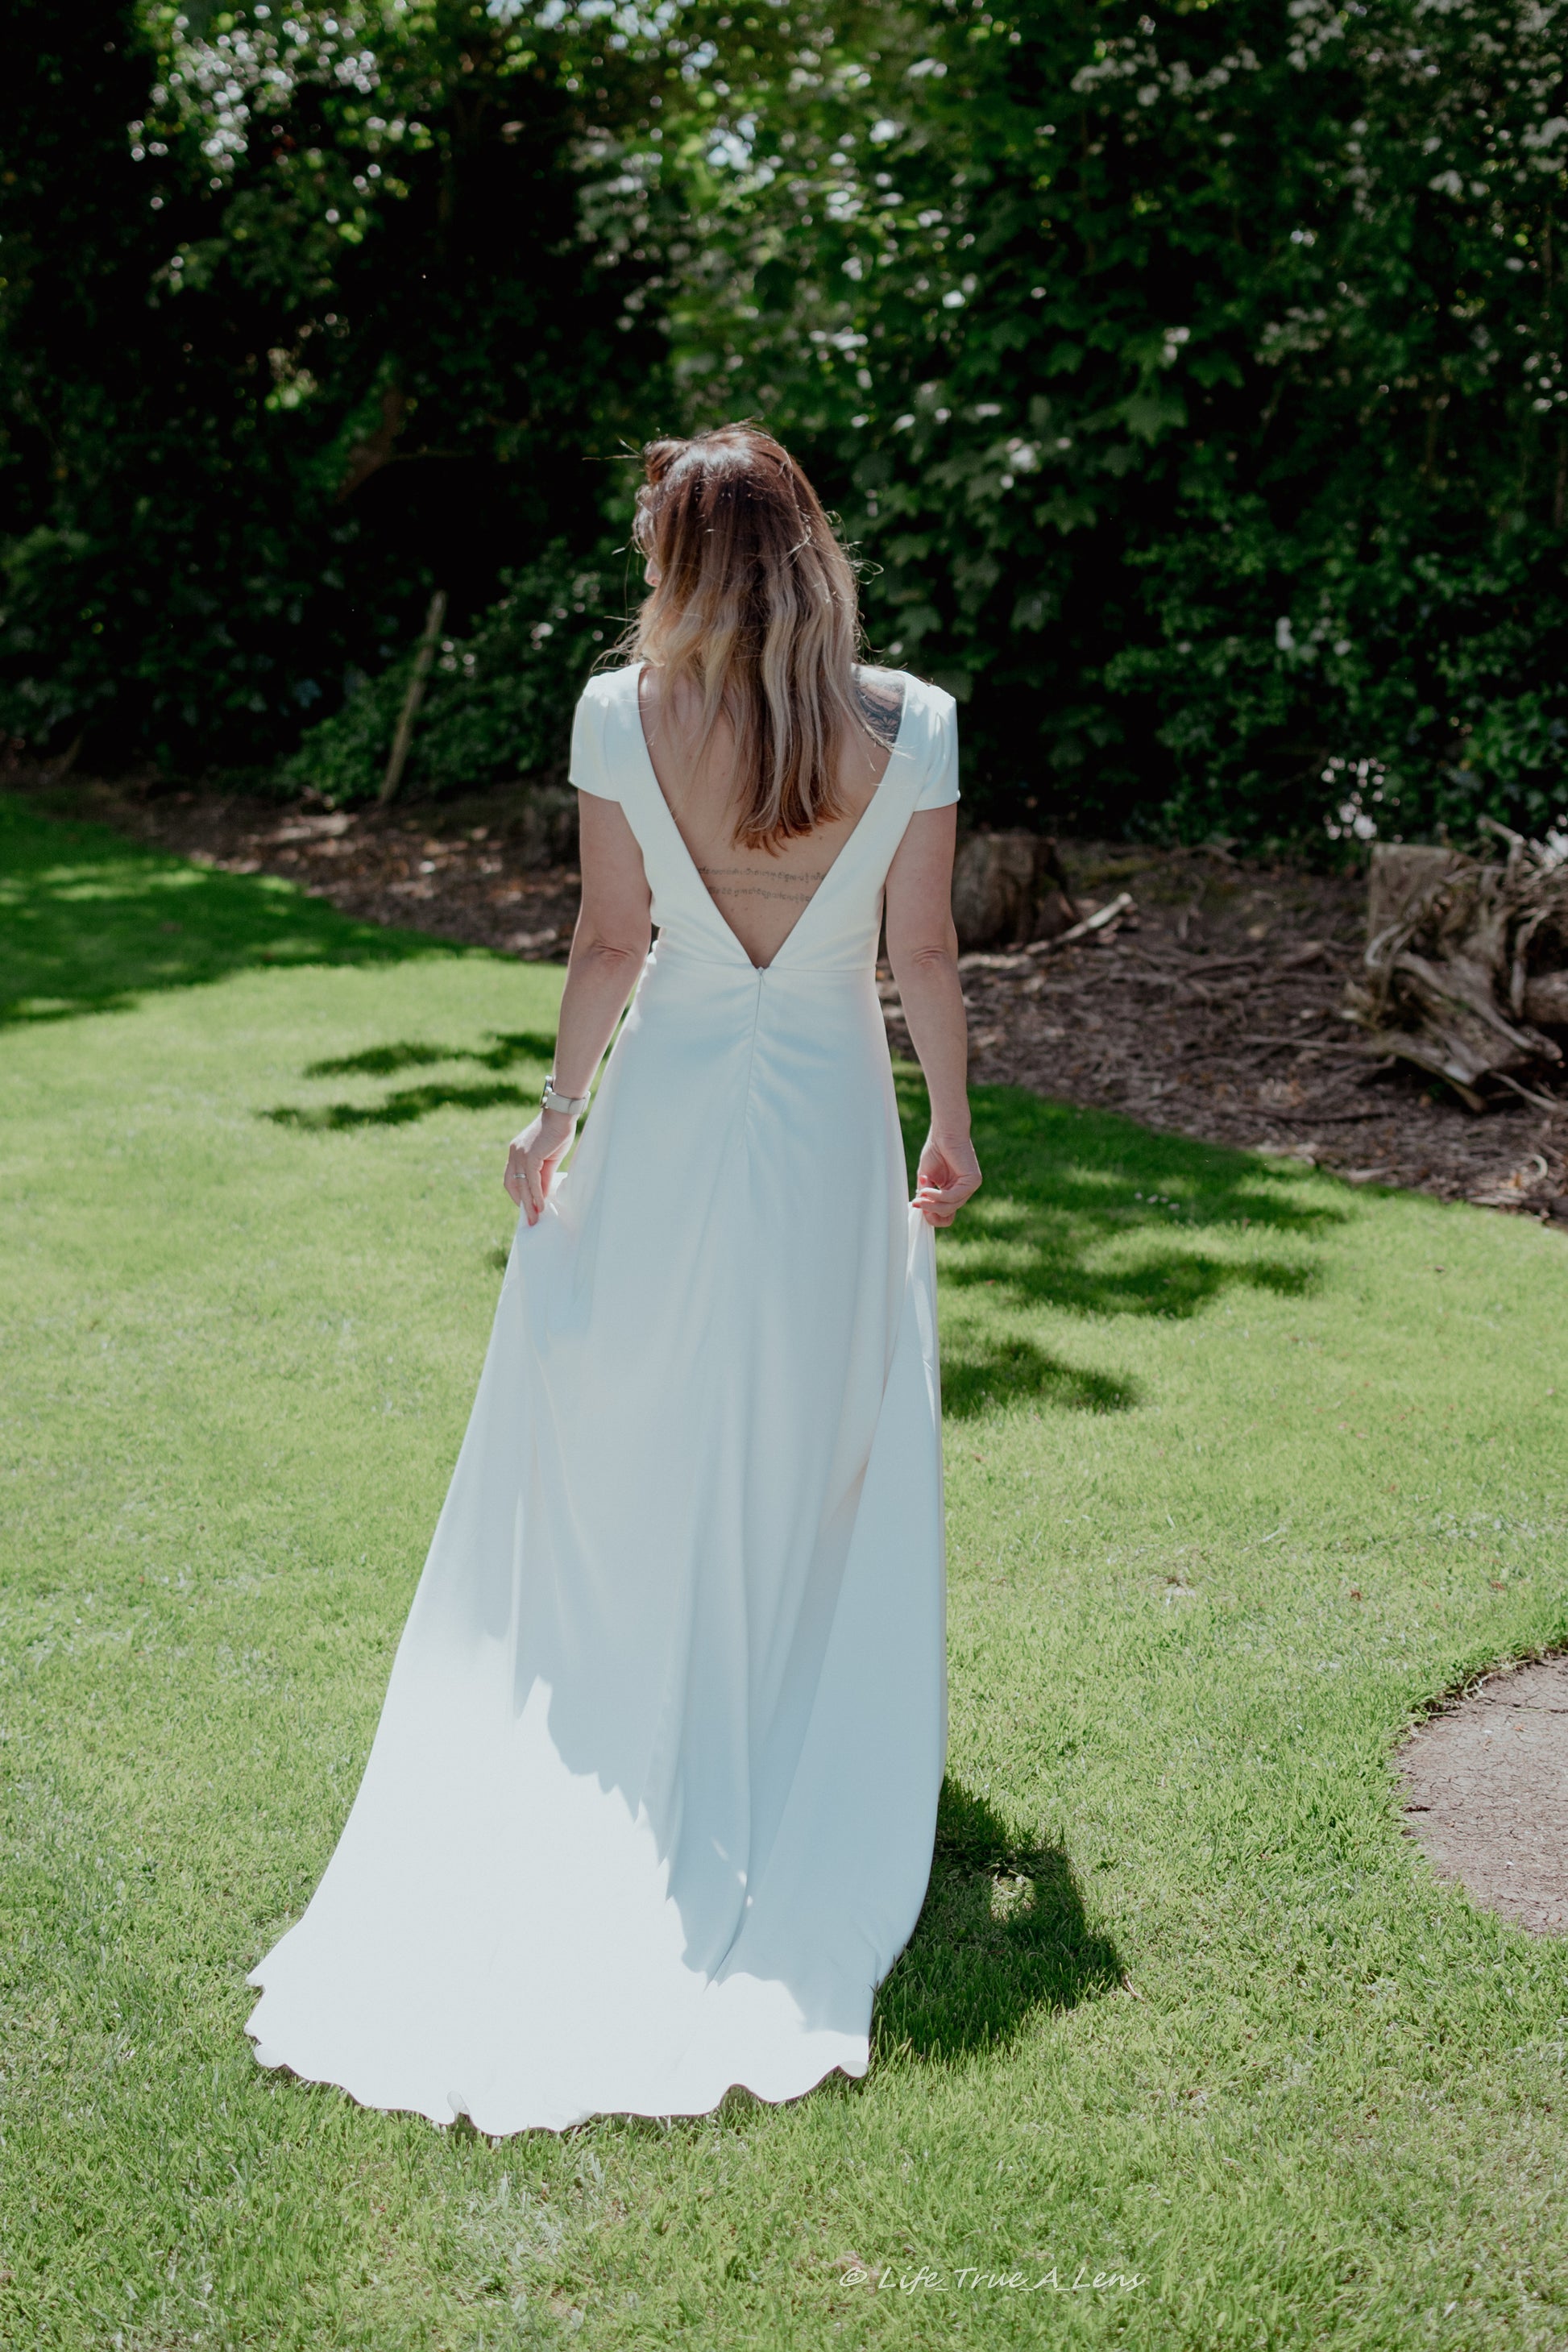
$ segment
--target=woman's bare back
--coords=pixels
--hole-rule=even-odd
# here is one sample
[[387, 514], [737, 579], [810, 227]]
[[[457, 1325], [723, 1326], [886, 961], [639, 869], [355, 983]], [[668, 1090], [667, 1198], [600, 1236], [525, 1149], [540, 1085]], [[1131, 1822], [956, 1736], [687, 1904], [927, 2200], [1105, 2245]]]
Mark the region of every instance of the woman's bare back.
[[777, 954], [874, 796], [889, 764], [901, 711], [902, 687], [889, 673], [862, 669], [858, 674], [868, 729], [847, 731], [840, 747], [837, 782], [844, 814], [773, 849], [746, 847], [735, 840], [736, 815], [742, 800], [735, 775], [733, 730], [721, 719], [701, 760], [696, 757], [700, 707], [695, 692], [678, 692], [673, 709], [661, 699], [659, 673], [645, 667], [638, 682], [638, 704], [644, 734], [657, 781], [691, 858], [721, 914], [754, 964], [765, 967]]

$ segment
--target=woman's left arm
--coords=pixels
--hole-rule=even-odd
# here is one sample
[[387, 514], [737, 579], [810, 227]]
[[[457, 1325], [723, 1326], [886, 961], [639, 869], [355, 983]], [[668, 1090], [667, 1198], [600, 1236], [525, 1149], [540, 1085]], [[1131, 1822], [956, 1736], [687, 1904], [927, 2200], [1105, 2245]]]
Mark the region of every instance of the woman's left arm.
[[[553, 1076], [556, 1091], [569, 1096], [585, 1096], [647, 954], [651, 933], [651, 898], [639, 845], [619, 804], [600, 795], [579, 793], [582, 896], [561, 1006]], [[543, 1110], [510, 1145], [503, 1183], [531, 1227], [542, 1213], [557, 1165], [571, 1141], [576, 1122], [563, 1113]]]
[[957, 818], [952, 804], [913, 814], [889, 868], [885, 889], [888, 956], [900, 990], [905, 1020], [925, 1077], [931, 1107], [931, 1128], [919, 1161], [915, 1203], [929, 1224], [946, 1227], [982, 1181], [971, 1136], [967, 1080], [967, 1028], [950, 897]]

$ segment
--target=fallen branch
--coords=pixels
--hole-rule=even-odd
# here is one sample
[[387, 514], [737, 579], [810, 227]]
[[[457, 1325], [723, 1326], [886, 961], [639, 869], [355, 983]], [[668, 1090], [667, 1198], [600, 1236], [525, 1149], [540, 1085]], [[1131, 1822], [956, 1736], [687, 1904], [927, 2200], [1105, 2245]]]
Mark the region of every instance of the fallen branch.
[[1213, 977], [1223, 971], [1260, 968], [1267, 960], [1259, 950], [1249, 952], [1186, 960], [1172, 967], [1180, 976], [1195, 973], [1206, 978]]
[[1141, 942], [1127, 950], [1163, 976], [1184, 979], [1194, 974], [1211, 975], [1232, 969], [1258, 968], [1266, 961], [1259, 951], [1204, 957], [1183, 954], [1161, 956]]
[[1318, 1125], [1334, 1125], [1363, 1122], [1374, 1119], [1388, 1119], [1392, 1115], [1386, 1106], [1347, 1112], [1314, 1112], [1310, 1110], [1295, 1111], [1270, 1108], [1259, 1114], [1266, 1122]]
[[1545, 1096], [1522, 1085], [1504, 1072], [1497, 1071], [1492, 1074], [1500, 1083], [1511, 1090], [1531, 1105], [1554, 1115], [1559, 1115], [1568, 1111], [1568, 1104], [1560, 1099]]
[[447, 608], [447, 591], [437, 589], [431, 597], [379, 796], [379, 805], [388, 805], [398, 789], [411, 746], [415, 724], [426, 690]]
[[1052, 940], [1034, 943], [1022, 952], [1030, 959], [1040, 958], [1105, 929], [1134, 907], [1135, 902], [1131, 893], [1123, 891], [1110, 902]]

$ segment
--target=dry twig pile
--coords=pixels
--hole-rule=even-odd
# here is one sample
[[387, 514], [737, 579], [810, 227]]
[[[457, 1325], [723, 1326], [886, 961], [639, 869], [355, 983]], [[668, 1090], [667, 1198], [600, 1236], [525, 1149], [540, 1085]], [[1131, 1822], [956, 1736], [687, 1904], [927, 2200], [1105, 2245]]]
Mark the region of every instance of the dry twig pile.
[[1346, 989], [1346, 1014], [1364, 1031], [1370, 1052], [1398, 1057], [1442, 1079], [1475, 1111], [1485, 1108], [1484, 1084], [1496, 1082], [1548, 1109], [1556, 1106], [1525, 1083], [1531, 1075], [1563, 1066], [1563, 1047], [1552, 1032], [1568, 1028], [1568, 845], [1533, 844], [1483, 819], [1508, 849], [1501, 862], [1446, 848], [1389, 844], [1374, 851], [1369, 884], [1368, 936], [1363, 971]]

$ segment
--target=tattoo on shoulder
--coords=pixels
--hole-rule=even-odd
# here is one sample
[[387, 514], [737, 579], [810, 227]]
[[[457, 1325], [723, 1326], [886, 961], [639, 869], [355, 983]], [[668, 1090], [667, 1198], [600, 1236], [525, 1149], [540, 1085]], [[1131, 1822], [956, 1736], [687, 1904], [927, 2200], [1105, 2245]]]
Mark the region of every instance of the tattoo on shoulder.
[[890, 750], [895, 743], [902, 716], [904, 695], [903, 688], [890, 674], [858, 668], [855, 674], [858, 698], [870, 731], [879, 742]]

